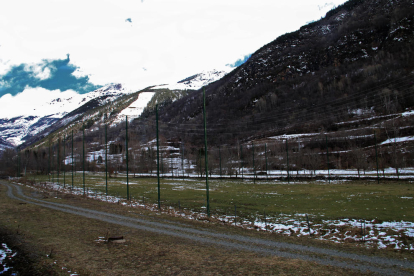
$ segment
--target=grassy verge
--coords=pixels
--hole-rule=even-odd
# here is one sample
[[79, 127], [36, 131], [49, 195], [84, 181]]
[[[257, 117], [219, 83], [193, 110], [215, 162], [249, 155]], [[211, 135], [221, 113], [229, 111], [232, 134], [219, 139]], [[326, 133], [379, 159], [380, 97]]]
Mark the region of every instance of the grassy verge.
[[[248, 252], [232, 251], [206, 245], [199, 244], [189, 241], [132, 229], [60, 212], [10, 199], [6, 195], [6, 190], [5, 186], [0, 186], [0, 215], [1, 227], [18, 237], [31, 253], [36, 254], [36, 262], [38, 269], [49, 268], [48, 275], [68, 275], [75, 272], [82, 275], [234, 275], [352, 275], [352, 272], [298, 260], [287, 260], [282, 258], [267, 256], [259, 256]], [[133, 213], [129, 208], [113, 204], [108, 204], [77, 196], [69, 196], [36, 192], [28, 189], [27, 192], [43, 198], [49, 198], [70, 204], [101, 210], [105, 210], [126, 215], [147, 214], [145, 210], [135, 209]], [[121, 244], [104, 243], [105, 237], [122, 234], [126, 239], [126, 243]], [[53, 197], [57, 195], [58, 199]]]

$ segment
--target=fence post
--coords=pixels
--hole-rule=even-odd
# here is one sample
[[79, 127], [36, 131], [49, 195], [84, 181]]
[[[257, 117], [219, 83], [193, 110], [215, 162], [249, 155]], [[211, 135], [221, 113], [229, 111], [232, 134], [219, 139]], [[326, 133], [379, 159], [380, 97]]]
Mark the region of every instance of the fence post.
[[241, 170], [242, 180], [244, 180], [244, 176], [243, 163], [243, 158], [242, 149], [242, 145], [240, 145], [240, 154], [241, 166]]
[[184, 145], [182, 141], [181, 146], [182, 151], [181, 154], [182, 171], [183, 181], [185, 176], [184, 173]]
[[22, 176], [21, 175], [21, 153], [22, 152], [18, 151], [18, 177]]
[[49, 138], [49, 151], [48, 166], [49, 182], [50, 182], [51, 178], [50, 180], [51, 176], [51, 149], [50, 145], [51, 141], [50, 141], [51, 139]]
[[66, 165], [65, 167], [66, 163], [66, 143], [67, 137], [65, 133], [64, 140], [64, 145], [63, 150], [64, 148], [63, 157], [64, 158], [63, 165], [63, 183], [65, 189], [65, 185], [66, 179], [65, 180]]
[[105, 185], [106, 196], [108, 196], [108, 167], [107, 152], [108, 148], [107, 139], [107, 124], [105, 124]]
[[222, 178], [222, 164], [221, 161], [222, 163], [221, 156], [221, 149], [219, 145], [219, 157], [220, 171], [220, 178]]
[[169, 153], [170, 157], [170, 163], [171, 175], [172, 179], [174, 177], [173, 174], [173, 165], [172, 158], [171, 149]]
[[205, 152], [205, 161], [206, 181], [206, 188], [207, 212], [207, 216], [210, 217], [210, 211], [209, 192], [208, 173], [208, 158], [207, 143], [207, 139], [206, 120], [206, 108], [205, 93], [205, 89], [203, 89], [203, 106], [204, 126], [204, 132]]
[[59, 185], [60, 168], [60, 144], [61, 140], [62, 139], [58, 138], [58, 142], [57, 157], [57, 184]]
[[330, 176], [329, 161], [329, 155], [328, 146], [328, 142], [327, 135], [325, 135], [326, 141], [326, 150], [327, 160], [328, 176], [328, 181], [330, 184]]
[[161, 210], [160, 201], [160, 180], [159, 163], [159, 133], [158, 116], [158, 103], [156, 106], [156, 129], [157, 153], [157, 172], [158, 190], [158, 209]]
[[288, 147], [288, 139], [286, 139], [286, 148], [287, 164], [287, 173], [288, 183], [290, 183], [290, 179], [289, 168], [289, 162]]
[[254, 179], [254, 185], [256, 182], [256, 176], [255, 161], [255, 153], [254, 148], [254, 144], [252, 141], [252, 149], [253, 159], [253, 163]]
[[129, 187], [129, 180], [128, 169], [129, 171], [128, 164], [128, 116], [126, 116], [126, 148], [126, 170], [127, 186], [127, 198], [128, 202], [130, 200]]
[[83, 132], [83, 148], [82, 146], [83, 152], [83, 193], [85, 196], [85, 127], [84, 124], [82, 128]]
[[377, 145], [376, 133], [374, 130], [375, 146], [376, 161], [377, 173], [377, 182], [379, 185], [379, 167], [378, 160]]
[[72, 163], [71, 161], [72, 165], [72, 189], [73, 191], [74, 183], [74, 147], [73, 132], [73, 128], [71, 133], [72, 139], [72, 159], [71, 157], [72, 161], [71, 159]]
[[268, 166], [267, 151], [267, 142], [265, 145], [265, 163], [266, 175], [266, 179], [268, 179]]

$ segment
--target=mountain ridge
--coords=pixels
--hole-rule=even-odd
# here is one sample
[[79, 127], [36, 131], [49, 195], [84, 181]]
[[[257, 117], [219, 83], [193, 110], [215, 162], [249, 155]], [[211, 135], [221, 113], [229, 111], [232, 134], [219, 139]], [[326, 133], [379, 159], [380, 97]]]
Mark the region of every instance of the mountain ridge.
[[[379, 114], [390, 111], [385, 110], [382, 97], [394, 97], [394, 91], [399, 91], [398, 109], [402, 110], [413, 105], [413, 100], [409, 91], [405, 90], [412, 80], [414, 57], [413, 53], [414, 7], [411, 1], [401, 0], [392, 2], [379, 0], [351, 0], [332, 10], [322, 19], [304, 26], [294, 32], [283, 35], [259, 49], [244, 64], [217, 81], [205, 87], [206, 92], [207, 120], [210, 124], [220, 123], [224, 127], [217, 127], [216, 135], [222, 132], [245, 133], [242, 137], [233, 134], [233, 139], [246, 139], [253, 136], [274, 135], [288, 132], [317, 131], [321, 128], [328, 129], [337, 121], [355, 116], [347, 110], [371, 107]], [[199, 121], [202, 114], [200, 103], [202, 95], [194, 92], [168, 107], [161, 113], [160, 118], [165, 122], [184, 125]], [[359, 100], [364, 93], [366, 101]], [[371, 87], [377, 87], [374, 92]], [[244, 126], [238, 122], [245, 122]]]
[[[391, 2], [380, 0], [351, 0], [327, 13], [323, 19], [306, 25], [294, 32], [283, 35], [259, 49], [242, 65], [204, 86], [206, 93], [207, 120], [212, 138], [212, 143], [225, 142], [245, 141], [289, 133], [335, 131], [344, 128], [348, 120], [361, 121], [366, 116], [379, 116], [406, 111], [414, 106], [414, 98], [411, 93], [414, 58], [411, 43], [413, 39], [413, 19], [414, 11], [413, 4], [406, 0], [398, 0]], [[154, 120], [155, 105], [159, 104], [160, 120], [162, 124], [191, 129], [192, 132], [183, 134], [195, 144], [201, 143], [200, 136], [191, 134], [202, 130], [202, 90], [189, 90], [185, 93], [177, 93], [162, 86], [153, 86], [144, 91], [156, 92], [140, 117], [133, 118], [130, 127], [142, 130], [139, 125]], [[104, 115], [111, 119], [109, 106], [106, 111], [99, 111], [97, 115], [102, 125]], [[121, 103], [113, 103], [126, 108], [135, 100], [131, 98]], [[155, 135], [153, 129], [145, 129], [147, 139]], [[180, 84], [196, 79], [197, 74], [181, 80]], [[95, 123], [94, 119], [85, 119], [88, 127]]]
[[[102, 105], [109, 101], [113, 100], [120, 96], [129, 92], [123, 88], [121, 84], [111, 84], [86, 94], [74, 94], [67, 98], [63, 95], [42, 104], [41, 109], [42, 109], [41, 113], [34, 115], [26, 114], [27, 110], [22, 110], [22, 115], [9, 118], [0, 118], [0, 128], [1, 138], [3, 139], [13, 146], [19, 146], [60, 120], [65, 117], [80, 109], [86, 110], [85, 108], [91, 100], [96, 100], [95, 105]], [[73, 110], [71, 109], [77, 107]]]
[[[112, 121], [111, 125], [115, 126], [125, 120], [125, 115], [130, 114], [129, 120], [133, 120], [143, 113], [144, 117], [155, 105], [154, 101], [162, 100], [167, 102], [174, 101], [186, 94], [187, 89], [198, 88], [205, 84], [216, 80], [228, 72], [222, 71], [212, 70], [193, 75], [192, 77], [186, 78], [185, 82], [178, 82], [175, 84], [149, 87], [136, 92], [126, 92], [121, 84], [112, 84], [88, 93], [84, 94], [78, 96], [79, 106], [68, 112], [64, 112], [43, 116], [21, 116], [8, 119], [0, 119], [0, 133], [7, 139], [14, 142], [11, 145], [21, 148], [25, 148], [42, 140], [50, 134], [66, 128], [74, 128], [78, 130], [84, 127], [88, 128], [95, 124], [100, 125], [104, 120]], [[148, 99], [144, 101], [149, 106], [138, 107], [132, 105], [140, 100], [140, 96], [148, 93], [154, 95], [154, 100]], [[65, 104], [61, 97], [52, 100], [49, 104]], [[180, 88], [171, 90], [167, 88], [172, 86]], [[27, 118], [28, 122], [23, 122]], [[64, 131], [66, 135], [69, 131]], [[18, 124], [15, 123], [20, 120]]]

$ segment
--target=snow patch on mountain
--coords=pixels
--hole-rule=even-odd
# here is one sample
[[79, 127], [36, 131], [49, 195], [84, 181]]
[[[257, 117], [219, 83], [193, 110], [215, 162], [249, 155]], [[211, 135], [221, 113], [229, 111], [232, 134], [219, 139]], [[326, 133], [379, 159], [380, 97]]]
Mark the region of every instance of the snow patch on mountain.
[[182, 80], [177, 82], [178, 83], [170, 84], [160, 85], [153, 88], [154, 89], [167, 88], [171, 90], [186, 90], [190, 89], [193, 90], [197, 90], [207, 85], [220, 79], [234, 68], [226, 67], [222, 70], [218, 70], [204, 71], [198, 74], [194, 75]]
[[142, 92], [138, 94], [138, 96], [137, 100], [132, 103], [118, 114], [116, 119], [113, 121], [112, 125], [114, 125], [118, 124], [123, 121], [125, 121], [126, 116], [128, 116], [128, 121], [130, 121], [140, 116], [142, 113], [144, 109], [152, 98], [154, 96], [155, 92]]
[[98, 99], [100, 106], [114, 100], [119, 97], [132, 91], [123, 88], [121, 84], [112, 84], [85, 94], [79, 94], [71, 90], [61, 92], [57, 90], [52, 91], [41, 88], [28, 88], [14, 97], [8, 94], [0, 98], [0, 105], [6, 108], [0, 109], [0, 137], [14, 146], [18, 146], [25, 141], [27, 137], [34, 136], [65, 116], [65, 115], [93, 99]]
[[46, 116], [53, 116], [57, 118], [62, 118], [64, 115], [82, 105], [92, 99], [102, 96], [116, 97], [123, 93], [130, 93], [130, 91], [124, 89], [121, 84], [112, 84], [86, 94], [79, 94], [72, 90], [63, 91], [57, 90], [53, 90], [53, 91], [42, 88], [34, 88], [28, 87], [22, 92], [14, 96], [7, 94], [0, 98], [0, 105], [5, 108], [0, 109], [0, 118], [11, 119], [11, 118], [33, 116], [41, 117]]

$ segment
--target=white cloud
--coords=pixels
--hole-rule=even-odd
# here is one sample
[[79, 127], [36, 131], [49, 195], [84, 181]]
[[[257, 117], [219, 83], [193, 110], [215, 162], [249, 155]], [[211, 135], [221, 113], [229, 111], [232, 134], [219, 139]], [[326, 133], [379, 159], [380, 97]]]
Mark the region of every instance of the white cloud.
[[7, 82], [3, 80], [0, 80], [0, 87], [2, 87], [6, 88], [10, 87], [10, 84]]
[[45, 67], [43, 63], [41, 64], [27, 64], [24, 66], [24, 70], [27, 72], [31, 72], [35, 75], [33, 76], [39, 79], [39, 80], [43, 80], [47, 79], [51, 77], [51, 70], [47, 67]]
[[42, 70], [38, 70], [38, 69], [37, 67], [35, 71], [34, 71], [36, 75], [35, 76], [40, 79], [43, 80], [47, 79], [51, 77], [51, 70], [47, 67]]
[[[26, 87], [24, 91], [14, 96], [7, 94], [0, 98], [0, 118], [11, 118], [23, 115], [42, 116], [72, 111], [74, 109], [78, 107], [78, 102], [74, 100], [72, 104], [68, 104], [68, 99], [74, 98], [78, 98], [79, 94], [72, 90], [63, 91], [57, 90], [53, 90], [53, 91], [42, 88], [36, 88]], [[60, 99], [64, 102], [66, 101], [65, 106], [58, 101], [51, 102], [56, 99]]]
[[[98, 1], [66, 0], [25, 0], [21, 1], [3, 0], [0, 4], [0, 35], [1, 39], [0, 56], [0, 74], [12, 65], [23, 64], [37, 64], [44, 59], [64, 59], [69, 52], [71, 59], [71, 63], [81, 68], [80, 74], [88, 75], [93, 83], [101, 84], [121, 82], [128, 87], [136, 89], [156, 84], [173, 82], [202, 71], [220, 67], [233, 62], [247, 54], [252, 53], [281, 34], [296, 30], [307, 22], [318, 19], [325, 14], [327, 10], [320, 10], [318, 6], [324, 6], [326, 2], [322, 0], [296, 0], [282, 2], [273, 0], [178, 0], [174, 1], [160, 0], [141, 1], [121, 0]], [[47, 78], [49, 72], [39, 70], [38, 78]], [[336, 5], [343, 4], [344, 0], [329, 1]], [[125, 22], [125, 18], [130, 18], [133, 23]]]
[[[4, 75], [5, 74], [11, 69], [12, 65], [11, 66], [10, 61], [5, 61], [0, 58], [0, 75]], [[0, 48], [0, 53], [1, 51], [1, 46]]]

